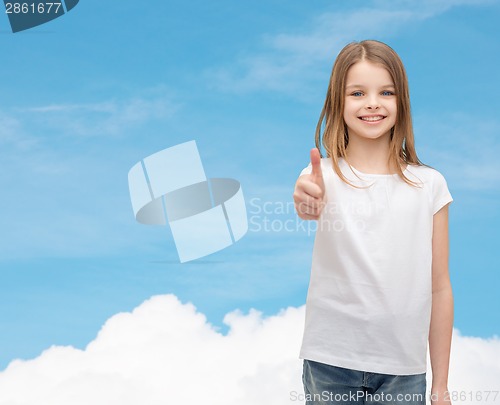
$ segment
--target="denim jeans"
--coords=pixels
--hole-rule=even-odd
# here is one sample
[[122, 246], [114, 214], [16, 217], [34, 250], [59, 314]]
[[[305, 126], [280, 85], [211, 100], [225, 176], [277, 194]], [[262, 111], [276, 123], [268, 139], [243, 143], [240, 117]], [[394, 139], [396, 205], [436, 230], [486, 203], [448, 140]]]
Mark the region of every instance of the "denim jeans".
[[358, 371], [324, 364], [304, 359], [303, 376], [304, 392], [307, 405], [353, 405], [358, 404], [381, 405], [391, 404], [412, 405], [425, 405], [426, 380], [425, 373], [414, 375], [405, 375], [401, 376]]

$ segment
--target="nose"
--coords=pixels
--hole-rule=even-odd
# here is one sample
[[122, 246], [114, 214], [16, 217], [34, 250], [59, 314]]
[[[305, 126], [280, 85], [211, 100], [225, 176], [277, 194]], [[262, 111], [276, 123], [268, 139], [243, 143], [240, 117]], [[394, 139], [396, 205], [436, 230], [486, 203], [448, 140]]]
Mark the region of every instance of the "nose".
[[372, 96], [367, 99], [367, 102], [365, 108], [369, 110], [375, 110], [380, 108], [380, 103], [377, 97], [376, 96]]

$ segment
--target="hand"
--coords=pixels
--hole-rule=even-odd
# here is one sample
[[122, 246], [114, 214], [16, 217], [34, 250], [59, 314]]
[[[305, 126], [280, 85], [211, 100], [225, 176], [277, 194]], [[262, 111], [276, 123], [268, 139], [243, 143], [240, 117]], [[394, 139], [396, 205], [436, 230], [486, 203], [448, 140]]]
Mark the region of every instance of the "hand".
[[450, 394], [447, 387], [442, 388], [438, 389], [434, 387], [432, 387], [431, 392], [431, 404], [434, 405], [451, 405], [451, 401]]
[[321, 160], [319, 151], [317, 148], [313, 148], [310, 153], [310, 157], [312, 168], [312, 172], [307, 175], [300, 176], [296, 183], [293, 196], [295, 208], [299, 217], [305, 220], [311, 220], [319, 218], [326, 203], [325, 192], [325, 188], [322, 171], [321, 170]]

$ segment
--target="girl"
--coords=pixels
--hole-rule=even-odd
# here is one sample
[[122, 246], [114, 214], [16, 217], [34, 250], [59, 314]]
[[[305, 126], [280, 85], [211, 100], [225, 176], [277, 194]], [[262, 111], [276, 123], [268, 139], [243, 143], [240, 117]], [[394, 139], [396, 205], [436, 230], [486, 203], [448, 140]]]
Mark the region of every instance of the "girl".
[[[415, 153], [407, 77], [402, 62], [393, 49], [378, 41], [369, 40], [347, 45], [339, 54], [334, 64], [325, 102], [316, 130], [316, 147], [310, 153], [311, 163], [302, 172], [295, 186], [294, 201], [299, 218], [318, 221], [306, 308], [306, 320], [300, 358], [304, 359], [303, 379], [306, 404], [425, 404], [427, 343], [429, 347], [432, 370], [431, 400], [433, 405], [449, 403], [447, 383], [453, 318], [453, 301], [448, 269], [448, 205], [452, 200], [445, 180], [439, 172], [421, 163]], [[327, 156], [322, 159], [319, 151], [322, 143]]]

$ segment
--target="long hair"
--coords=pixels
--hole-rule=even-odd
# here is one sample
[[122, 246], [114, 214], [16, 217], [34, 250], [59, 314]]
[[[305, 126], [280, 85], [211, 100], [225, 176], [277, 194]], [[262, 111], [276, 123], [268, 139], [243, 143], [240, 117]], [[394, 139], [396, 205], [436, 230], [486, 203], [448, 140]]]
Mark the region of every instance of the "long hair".
[[[410, 185], [416, 186], [416, 183], [408, 179], [404, 174], [401, 166], [407, 164], [422, 165], [416, 154], [411, 112], [408, 81], [405, 69], [401, 60], [395, 51], [387, 45], [381, 42], [373, 40], [366, 40], [350, 43], [342, 49], [334, 63], [330, 79], [325, 102], [316, 128], [315, 139], [316, 147], [321, 151], [320, 147], [322, 143], [328, 157], [332, 159], [334, 170], [344, 182], [352, 185], [343, 174], [339, 167], [339, 158], [346, 158], [346, 150], [349, 140], [347, 128], [344, 120], [345, 90], [347, 73], [351, 66], [360, 61], [368, 61], [386, 69], [394, 82], [397, 104], [396, 122], [391, 132], [390, 146], [389, 167], [394, 166], [400, 178]], [[323, 134], [320, 133], [323, 126]]]

